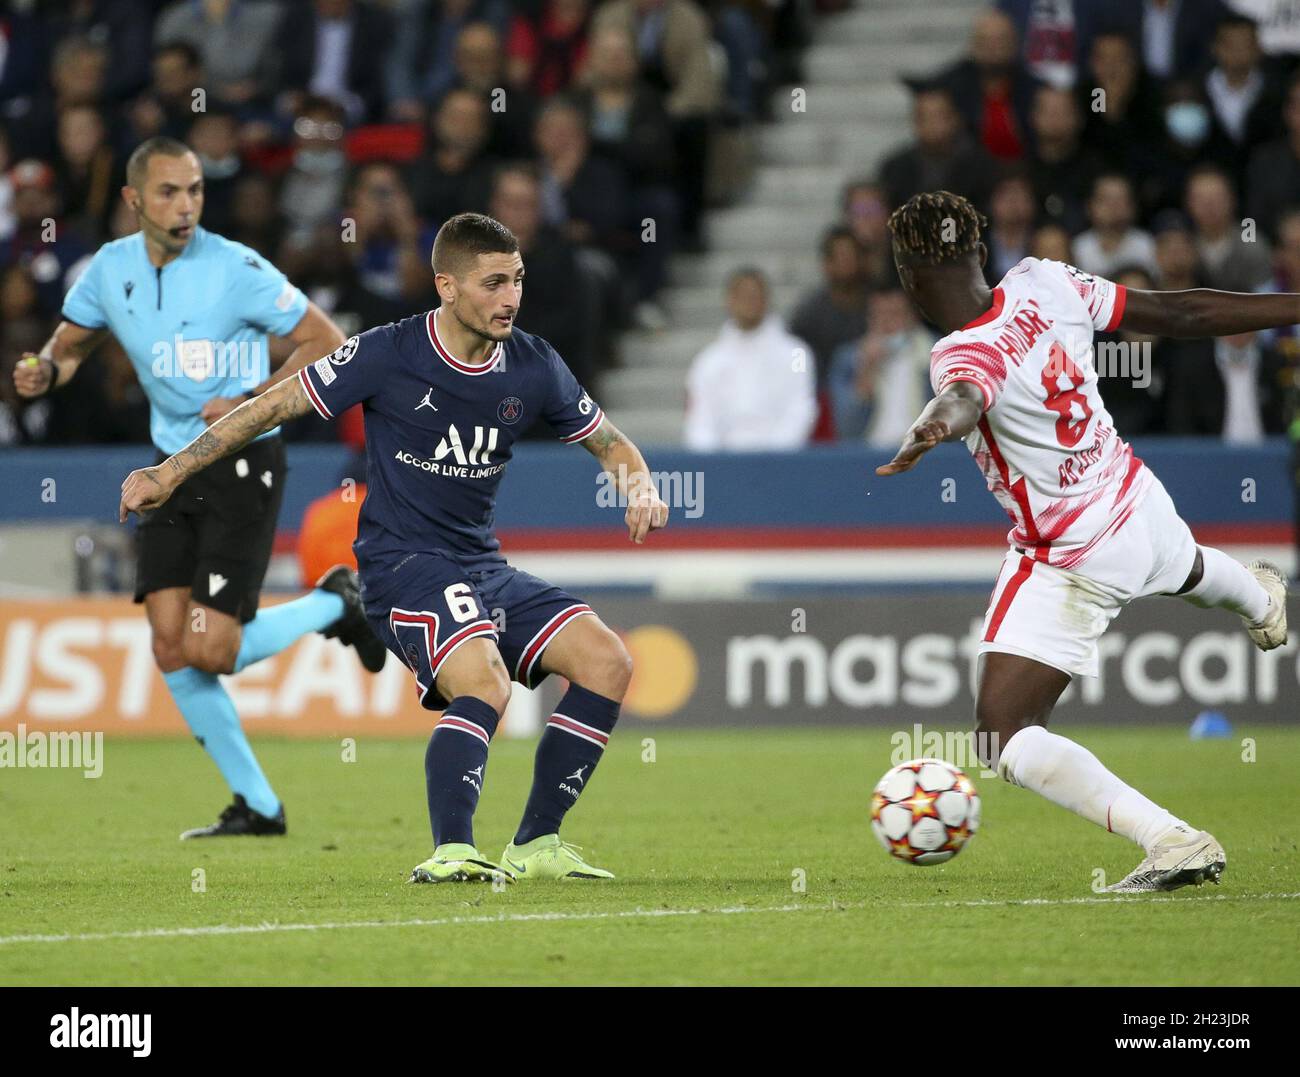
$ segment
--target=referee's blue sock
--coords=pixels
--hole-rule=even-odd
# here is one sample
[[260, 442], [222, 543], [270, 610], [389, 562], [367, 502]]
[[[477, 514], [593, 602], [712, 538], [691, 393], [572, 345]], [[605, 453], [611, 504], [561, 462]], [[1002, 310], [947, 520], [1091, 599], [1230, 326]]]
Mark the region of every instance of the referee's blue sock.
[[250, 622], [243, 626], [242, 637], [235, 664], [235, 672], [239, 672], [249, 665], [279, 652], [307, 633], [324, 629], [340, 618], [345, 610], [343, 599], [337, 594], [316, 589], [298, 599], [260, 610]]
[[190, 667], [162, 674], [171, 695], [196, 738], [213, 759], [233, 792], [242, 795], [253, 810], [265, 816], [275, 817], [280, 809], [280, 803], [259, 766], [243, 730], [232, 701], [216, 675]]

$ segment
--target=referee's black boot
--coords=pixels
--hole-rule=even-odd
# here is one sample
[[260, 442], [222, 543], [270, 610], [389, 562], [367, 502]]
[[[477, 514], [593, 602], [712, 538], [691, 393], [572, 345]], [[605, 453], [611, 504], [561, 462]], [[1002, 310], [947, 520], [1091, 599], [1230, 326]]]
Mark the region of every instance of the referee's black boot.
[[228, 836], [255, 836], [284, 835], [286, 831], [286, 822], [283, 804], [275, 817], [268, 817], [251, 809], [242, 795], [235, 794], [233, 803], [223, 810], [217, 822], [206, 827], [187, 830], [180, 835], [181, 840]]
[[383, 669], [387, 655], [387, 648], [371, 629], [362, 604], [359, 579], [355, 571], [345, 565], [336, 565], [317, 581], [316, 588], [340, 595], [346, 608], [341, 618], [320, 632], [327, 638], [338, 638], [343, 644], [354, 648], [364, 668], [371, 673], [378, 673]]

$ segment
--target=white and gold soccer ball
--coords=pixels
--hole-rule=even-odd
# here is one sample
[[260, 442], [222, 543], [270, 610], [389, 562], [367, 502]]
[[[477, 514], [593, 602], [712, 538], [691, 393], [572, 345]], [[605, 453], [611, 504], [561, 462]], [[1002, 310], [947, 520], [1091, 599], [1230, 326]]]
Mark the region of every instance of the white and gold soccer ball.
[[915, 865], [928, 866], [946, 862], [960, 852], [978, 828], [980, 820], [980, 799], [973, 782], [957, 767], [941, 759], [921, 758], [895, 766], [884, 775], [873, 791], [871, 810], [872, 831], [891, 856]]

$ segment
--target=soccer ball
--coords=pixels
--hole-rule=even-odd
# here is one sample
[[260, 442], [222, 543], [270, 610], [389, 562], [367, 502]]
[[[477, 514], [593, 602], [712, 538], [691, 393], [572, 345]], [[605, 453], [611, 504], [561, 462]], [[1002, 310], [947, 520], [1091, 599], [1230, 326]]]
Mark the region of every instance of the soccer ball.
[[940, 759], [924, 758], [900, 764], [887, 772], [876, 786], [872, 796], [871, 825], [876, 837], [892, 856], [912, 864], [924, 866], [940, 864], [954, 857], [966, 844], [978, 828], [980, 819], [980, 799], [973, 783], [960, 769]]

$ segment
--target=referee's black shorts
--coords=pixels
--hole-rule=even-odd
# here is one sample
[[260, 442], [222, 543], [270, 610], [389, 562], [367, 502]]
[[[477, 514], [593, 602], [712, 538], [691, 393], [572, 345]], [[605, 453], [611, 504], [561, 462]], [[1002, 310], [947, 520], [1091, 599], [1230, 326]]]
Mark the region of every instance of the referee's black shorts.
[[256, 440], [241, 450], [214, 463], [184, 482], [163, 506], [146, 515], [136, 531], [137, 549], [135, 602], [142, 602], [148, 593], [168, 588], [189, 587], [194, 601], [237, 618], [242, 623], [250, 622], [257, 612], [260, 591], [272, 551], [286, 473], [285, 452], [280, 436]]

